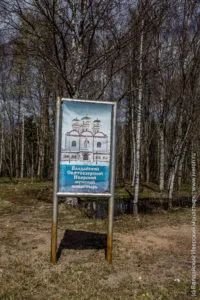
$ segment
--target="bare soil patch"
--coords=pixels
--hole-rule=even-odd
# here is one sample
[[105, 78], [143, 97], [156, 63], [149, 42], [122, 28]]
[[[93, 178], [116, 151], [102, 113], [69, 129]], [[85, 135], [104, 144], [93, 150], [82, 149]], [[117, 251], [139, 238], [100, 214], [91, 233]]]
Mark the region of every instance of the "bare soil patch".
[[[114, 226], [114, 239], [113, 262], [110, 266], [105, 260], [105, 235], [107, 231], [107, 220], [98, 220], [88, 219], [83, 211], [63, 205], [59, 205], [58, 244], [62, 250], [57, 264], [53, 266], [50, 262], [50, 248], [52, 204], [34, 199], [22, 201], [15, 198], [15, 193], [12, 199], [0, 199], [0, 299], [182, 299], [191, 299], [191, 209], [181, 209], [168, 212], [159, 212], [153, 215], [141, 215], [139, 221], [131, 216], [123, 216], [116, 218]], [[199, 256], [200, 244], [199, 223], [200, 209], [197, 208], [197, 281], [199, 285]], [[200, 297], [198, 284], [197, 289], [197, 298]]]

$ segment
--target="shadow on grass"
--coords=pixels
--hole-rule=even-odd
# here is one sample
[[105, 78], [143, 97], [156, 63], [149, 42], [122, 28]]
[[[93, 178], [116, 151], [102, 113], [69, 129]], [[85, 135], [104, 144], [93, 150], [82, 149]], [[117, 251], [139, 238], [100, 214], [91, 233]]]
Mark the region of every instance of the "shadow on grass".
[[63, 249], [86, 250], [89, 249], [95, 249], [99, 250], [101, 249], [105, 249], [105, 255], [106, 255], [107, 235], [93, 232], [79, 231], [70, 230], [66, 230], [64, 234], [63, 238], [60, 243], [57, 253], [57, 261], [58, 261], [62, 253]]

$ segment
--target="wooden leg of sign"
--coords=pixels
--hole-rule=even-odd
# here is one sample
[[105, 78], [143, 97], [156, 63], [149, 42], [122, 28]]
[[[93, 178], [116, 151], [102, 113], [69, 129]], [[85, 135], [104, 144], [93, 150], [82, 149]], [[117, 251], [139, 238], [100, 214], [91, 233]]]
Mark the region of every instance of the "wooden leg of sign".
[[108, 219], [108, 227], [107, 244], [107, 256], [106, 258], [109, 263], [112, 263], [112, 250], [113, 234], [113, 223], [114, 207], [114, 198], [113, 196], [109, 198], [109, 202]]
[[58, 207], [57, 202], [57, 196], [55, 196], [53, 200], [54, 201], [53, 206], [53, 216], [52, 225], [51, 242], [51, 262], [52, 264], [56, 264], [57, 258], [56, 259], [57, 249], [57, 211]]

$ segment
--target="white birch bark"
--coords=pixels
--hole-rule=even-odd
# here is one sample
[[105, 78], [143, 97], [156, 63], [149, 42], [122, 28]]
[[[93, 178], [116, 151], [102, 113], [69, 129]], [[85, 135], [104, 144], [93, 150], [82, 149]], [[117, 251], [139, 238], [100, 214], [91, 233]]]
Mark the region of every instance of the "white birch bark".
[[186, 153], [187, 147], [187, 143], [184, 147], [182, 155], [180, 159], [179, 165], [178, 168], [178, 189], [180, 189], [182, 180], [182, 174], [184, 161]]
[[[183, 108], [181, 107], [180, 111], [180, 115], [178, 127], [178, 132], [177, 139], [175, 147], [174, 156], [175, 157], [169, 179], [168, 188], [169, 186], [169, 207], [172, 207], [172, 196], [174, 184], [175, 177], [178, 167], [178, 165], [180, 160], [181, 154], [183, 150], [183, 146], [188, 134], [189, 129], [191, 125], [191, 121], [189, 122], [183, 141], [182, 138], [182, 130], [183, 112]], [[189, 9], [187, 15], [186, 21], [185, 42], [188, 40], [188, 36], [189, 28], [191, 20], [193, 7], [193, 1], [191, 0], [190, 2]], [[186, 56], [184, 59], [184, 69], [186, 68], [186, 64], [187, 58]], [[183, 90], [183, 103], [184, 101], [185, 103], [185, 95]], [[184, 90], [185, 86], [183, 86], [183, 88]]]
[[[180, 116], [178, 126], [178, 131], [177, 138], [175, 146], [174, 155], [174, 159], [171, 170], [168, 183], [169, 197], [169, 208], [173, 207], [172, 206], [172, 197], [174, 185], [175, 176], [178, 168], [178, 166], [183, 148], [184, 143], [187, 137], [191, 123], [190, 121], [184, 137], [182, 141], [182, 132], [183, 112], [183, 108], [181, 105], [180, 112]], [[185, 19], [186, 25], [185, 36], [184, 45], [185, 47], [185, 44], [188, 40], [188, 36], [189, 28], [192, 16], [193, 5], [193, 1], [191, 0], [189, 4], [189, 8]], [[185, 81], [183, 78], [183, 102], [185, 102], [185, 95], [184, 91], [185, 87]], [[184, 60], [184, 70], [186, 67], [187, 57], [185, 55]]]
[[177, 169], [178, 164], [178, 160], [176, 158], [175, 164], [172, 170], [171, 171], [170, 181], [169, 190], [169, 196], [168, 194], [169, 202], [169, 209], [173, 208], [172, 207], [173, 194], [174, 186], [175, 177]]
[[[83, 59], [83, 50], [82, 37], [79, 33], [79, 39], [76, 43], [75, 37], [73, 35], [72, 40], [72, 51], [74, 51], [74, 61], [75, 59], [74, 72], [73, 84], [74, 92], [74, 98], [79, 98], [80, 96], [80, 91], [79, 80], [81, 76], [81, 70]], [[76, 30], [77, 24], [76, 25], [77, 19], [77, 14], [75, 2], [77, 1], [73, 1], [72, 14], [72, 25], [74, 28], [74, 33], [79, 30]], [[85, 16], [86, 10], [86, 2], [87, 1], [83, 0], [81, 2], [81, 10], [80, 25], [83, 21]]]
[[80, 52], [79, 54], [80, 49], [79, 45], [79, 41], [77, 42], [75, 38], [76, 32], [77, 31], [76, 28], [76, 8], [75, 1], [72, 1], [72, 19], [71, 23], [74, 33], [73, 31], [72, 40], [72, 49], [74, 64], [74, 68], [73, 85], [73, 93], [74, 93], [73, 97], [75, 98], [79, 98], [79, 95], [77, 87], [78, 75], [80, 60]]
[[[134, 114], [134, 104], [133, 87], [133, 81], [132, 83], [133, 77], [133, 70], [132, 61], [130, 61], [131, 69], [131, 79], [130, 77], [131, 83], [131, 123], [132, 141], [132, 152], [131, 163], [132, 177], [132, 181], [131, 186], [133, 187], [135, 183], [135, 161], [136, 155], [135, 157], [136, 149], [135, 132]], [[131, 55], [130, 56], [131, 58]]]
[[160, 146], [159, 150], [160, 154], [159, 163], [160, 163], [159, 168], [159, 188], [160, 192], [163, 192], [164, 190], [164, 182], [165, 162], [165, 149], [164, 130], [164, 122], [163, 118], [164, 102], [164, 91], [162, 75], [162, 66], [161, 68], [162, 60], [162, 49], [161, 38], [161, 34], [160, 32], [158, 39], [159, 44], [158, 57], [158, 63], [160, 79], [160, 111], [159, 132]]
[[172, 168], [171, 169], [170, 175], [169, 188], [169, 207], [171, 210], [172, 206], [173, 193], [174, 187], [175, 177], [177, 172], [180, 159], [183, 148], [184, 145], [188, 136], [189, 130], [191, 126], [191, 120], [188, 124], [188, 126], [183, 139], [181, 141], [181, 137], [179, 135], [178, 139], [179, 139], [177, 144], [176, 147], [175, 152], [175, 156]]
[[172, 163], [172, 165], [169, 176], [168, 183], [168, 190], [172, 189], [172, 185], [173, 185], [171, 182], [174, 177], [173, 174], [175, 170], [175, 168], [176, 162], [180, 154], [181, 148], [182, 129], [183, 114], [183, 110], [181, 107], [180, 111], [180, 115], [179, 119], [177, 132], [177, 136], [175, 144], [174, 153], [174, 159]]
[[132, 174], [132, 181], [131, 186], [133, 187], [135, 183], [135, 173], [136, 157], [136, 148], [135, 133], [134, 119], [134, 115], [133, 104], [132, 105], [132, 120], [131, 124], [132, 128], [132, 171], [133, 169]]
[[125, 145], [125, 124], [123, 124], [122, 127], [122, 180], [125, 181], [125, 168], [126, 170], [125, 161], [126, 156]]
[[132, 213], [136, 214], [138, 213], [137, 208], [139, 192], [140, 176], [140, 159], [141, 139], [141, 125], [142, 111], [142, 107], [143, 87], [142, 79], [143, 67], [143, 44], [144, 34], [143, 32], [144, 20], [142, 20], [142, 28], [140, 42], [139, 61], [139, 76], [138, 93], [138, 97], [137, 116], [137, 120], [136, 139], [136, 157], [135, 176], [135, 183], [134, 202], [134, 212]]
[[164, 169], [165, 163], [165, 147], [164, 136], [164, 132], [163, 125], [160, 129], [160, 165], [159, 182], [159, 188], [160, 192], [163, 192], [164, 190], [164, 177], [165, 167]]

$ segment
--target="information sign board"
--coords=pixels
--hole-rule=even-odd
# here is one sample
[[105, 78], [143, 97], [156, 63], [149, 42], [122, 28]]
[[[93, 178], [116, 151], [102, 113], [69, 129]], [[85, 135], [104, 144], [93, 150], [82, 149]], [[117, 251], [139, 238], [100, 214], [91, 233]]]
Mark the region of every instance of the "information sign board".
[[80, 100], [68, 100], [62, 101], [61, 108], [61, 145], [59, 171], [59, 185], [58, 192], [63, 193], [67, 192], [76, 193], [110, 193], [110, 183], [111, 143], [111, 136], [113, 103], [104, 102], [106, 103], [80, 101]]
[[109, 198], [108, 217], [107, 256], [107, 261], [111, 263], [112, 259], [112, 236], [114, 205], [115, 160], [116, 128], [116, 103], [112, 102], [107, 102], [58, 98], [57, 100], [55, 138], [54, 167], [53, 207], [52, 233], [51, 238], [51, 261], [54, 265], [57, 260], [57, 230], [58, 208], [58, 196], [87, 197], [100, 197]]

